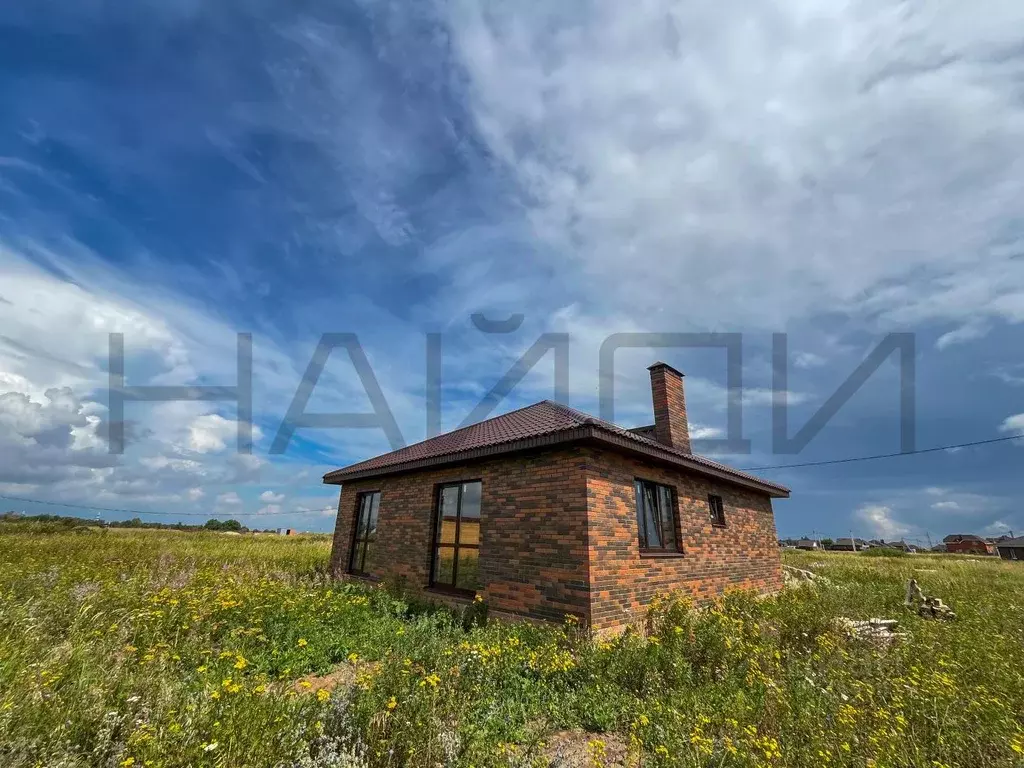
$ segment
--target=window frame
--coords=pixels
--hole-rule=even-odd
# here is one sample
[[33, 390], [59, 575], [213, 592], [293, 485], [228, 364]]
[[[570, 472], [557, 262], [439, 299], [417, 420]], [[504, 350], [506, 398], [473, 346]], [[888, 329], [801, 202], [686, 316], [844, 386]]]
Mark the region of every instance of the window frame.
[[[479, 561], [480, 544], [462, 544], [461, 539], [463, 485], [478, 483], [481, 489], [480, 508], [480, 523], [482, 532], [483, 502], [483, 482], [481, 478], [470, 478], [437, 483], [434, 487], [431, 543], [428, 576], [428, 589], [466, 596], [475, 596], [478, 590], [457, 586], [458, 580], [459, 553], [462, 548], [476, 549]], [[458, 488], [456, 525], [453, 545], [443, 544], [439, 541], [443, 528], [441, 517], [441, 508], [444, 489], [453, 487]], [[449, 548], [453, 551], [452, 576], [451, 583], [435, 581], [435, 567], [442, 547]]]
[[[369, 536], [369, 526], [367, 526], [367, 534], [361, 538], [359, 532], [364, 499], [377, 495], [378, 528], [380, 516], [379, 514], [382, 495], [378, 489], [357, 492], [353, 521], [353, 528], [350, 543], [350, 548], [347, 569], [347, 574], [363, 577], [371, 576], [370, 572], [365, 570], [365, 562], [367, 550], [367, 545], [370, 541]], [[360, 544], [362, 544], [362, 555], [358, 570], [355, 565]], [[372, 500], [368, 514], [372, 514]], [[376, 535], [376, 527], [374, 531]]]
[[[724, 501], [722, 496], [718, 494], [708, 494], [709, 518], [712, 526], [718, 528], [723, 528], [727, 527], [724, 506]], [[717, 512], [716, 509], [716, 500], [717, 502]]]
[[[681, 525], [680, 521], [678, 495], [676, 487], [674, 486], [639, 477], [634, 477], [635, 513], [637, 523], [639, 551], [642, 556], [677, 556], [683, 554]], [[649, 546], [650, 537], [648, 536], [646, 515], [640, 516], [641, 495], [644, 485], [652, 486], [654, 490], [654, 496], [658, 501], [658, 507], [656, 519], [659, 528], [658, 535], [662, 545], [658, 547]], [[663, 488], [668, 491], [673, 539], [675, 546], [664, 546], [664, 522], [661, 506], [661, 496], [659, 489]]]

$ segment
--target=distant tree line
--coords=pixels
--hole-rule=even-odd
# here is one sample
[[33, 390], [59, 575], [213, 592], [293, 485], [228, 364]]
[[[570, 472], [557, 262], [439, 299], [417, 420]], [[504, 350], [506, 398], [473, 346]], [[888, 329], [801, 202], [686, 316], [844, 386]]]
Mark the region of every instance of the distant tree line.
[[0, 523], [15, 522], [44, 523], [51, 527], [72, 529], [85, 526], [90, 527], [157, 529], [188, 531], [212, 531], [246, 533], [251, 531], [235, 519], [224, 520], [210, 519], [204, 524], [191, 525], [180, 523], [167, 523], [144, 521], [137, 517], [122, 521], [107, 521], [77, 517], [46, 514], [34, 515], [26, 515], [12, 511], [0, 515]]

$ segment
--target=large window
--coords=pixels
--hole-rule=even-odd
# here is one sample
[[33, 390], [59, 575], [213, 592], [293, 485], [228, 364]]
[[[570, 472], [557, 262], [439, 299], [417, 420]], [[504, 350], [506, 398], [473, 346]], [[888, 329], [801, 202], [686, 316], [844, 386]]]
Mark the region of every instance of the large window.
[[357, 498], [357, 507], [354, 524], [353, 539], [349, 564], [349, 573], [365, 575], [369, 574], [372, 566], [376, 536], [380, 498], [380, 491], [360, 493]]
[[637, 479], [635, 483], [637, 510], [637, 519], [641, 552], [679, 552], [677, 531], [675, 493], [671, 487], [644, 480]]
[[482, 484], [478, 481], [470, 481], [439, 486], [430, 584], [434, 586], [465, 591], [475, 591], [479, 586], [478, 575]]

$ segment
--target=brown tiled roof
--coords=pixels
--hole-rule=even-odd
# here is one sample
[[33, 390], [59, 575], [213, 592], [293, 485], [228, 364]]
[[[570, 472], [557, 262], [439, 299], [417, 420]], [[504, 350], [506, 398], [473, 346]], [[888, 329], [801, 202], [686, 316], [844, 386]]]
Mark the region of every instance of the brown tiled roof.
[[963, 542], [976, 543], [984, 543], [984, 540], [979, 536], [972, 534], [951, 534], [944, 537], [943, 541], [946, 543], [959, 543]]
[[328, 473], [324, 477], [324, 483], [337, 484], [350, 480], [379, 476], [557, 444], [590, 439], [667, 462], [705, 475], [755, 488], [778, 498], [790, 495], [787, 488], [700, 456], [672, 448], [655, 441], [646, 428], [629, 430], [556, 402], [546, 400], [537, 403]]

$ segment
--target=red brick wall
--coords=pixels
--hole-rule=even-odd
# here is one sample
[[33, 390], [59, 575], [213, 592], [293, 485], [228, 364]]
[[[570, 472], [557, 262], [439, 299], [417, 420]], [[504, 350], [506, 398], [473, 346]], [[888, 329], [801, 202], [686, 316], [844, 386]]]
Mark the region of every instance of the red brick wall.
[[691, 447], [682, 374], [663, 364], [657, 364], [650, 369], [653, 406], [655, 421], [655, 437], [658, 442], [691, 453]]
[[340, 576], [347, 568], [358, 492], [381, 490], [376, 557], [366, 570], [376, 577], [405, 577], [412, 588], [425, 588], [429, 582], [432, 524], [437, 484], [465, 480], [482, 480], [480, 563], [481, 594], [495, 610], [520, 613], [537, 618], [561, 619], [567, 612], [588, 619], [586, 480], [581, 447], [516, 456], [453, 467], [348, 483], [342, 487], [332, 555], [332, 572]]
[[958, 542], [950, 542], [946, 544], [946, 551], [952, 553], [975, 554], [991, 554], [995, 548], [990, 549], [986, 543], [977, 541], [960, 541]]
[[[699, 600], [721, 593], [728, 586], [773, 591], [781, 588], [781, 566], [771, 501], [768, 496], [622, 456], [592, 450], [588, 452], [587, 491], [590, 508], [590, 573], [592, 602], [591, 623], [596, 630], [608, 630], [642, 618], [645, 606], [656, 593], [679, 589]], [[679, 556], [663, 557], [641, 556], [639, 549], [634, 484], [637, 477], [668, 485], [676, 488], [683, 554]], [[724, 528], [711, 525], [707, 499], [709, 493], [722, 496], [726, 521]]]
[[[346, 483], [342, 488], [332, 556], [332, 572], [341, 576], [347, 567], [358, 492], [381, 490], [376, 556], [366, 569], [375, 577], [404, 577], [412, 588], [425, 588], [429, 580], [432, 526], [437, 484], [462, 480], [482, 480], [480, 563], [481, 594], [494, 609], [556, 620], [568, 613], [576, 614], [602, 631], [642, 618], [645, 606], [656, 593], [680, 588], [699, 598], [709, 597], [730, 586], [774, 590], [781, 587], [780, 562], [770, 498], [595, 448], [580, 447], [490, 460], [456, 467]], [[684, 555], [670, 558], [640, 557], [633, 481], [636, 476], [676, 487]], [[708, 492], [723, 496], [727, 526], [721, 529], [711, 526], [707, 505]]]

